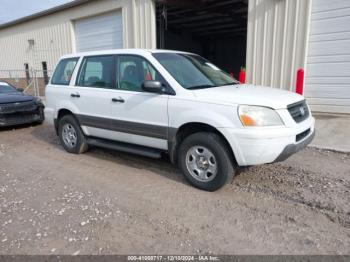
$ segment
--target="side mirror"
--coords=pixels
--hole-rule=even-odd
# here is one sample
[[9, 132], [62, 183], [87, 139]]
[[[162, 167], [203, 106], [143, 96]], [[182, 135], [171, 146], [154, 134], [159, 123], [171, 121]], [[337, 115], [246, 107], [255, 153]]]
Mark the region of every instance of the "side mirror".
[[142, 85], [142, 89], [147, 92], [156, 93], [160, 94], [164, 92], [162, 84], [160, 81], [148, 80], [146, 80]]
[[24, 92], [24, 89], [22, 88], [17, 88], [17, 91], [22, 92]]

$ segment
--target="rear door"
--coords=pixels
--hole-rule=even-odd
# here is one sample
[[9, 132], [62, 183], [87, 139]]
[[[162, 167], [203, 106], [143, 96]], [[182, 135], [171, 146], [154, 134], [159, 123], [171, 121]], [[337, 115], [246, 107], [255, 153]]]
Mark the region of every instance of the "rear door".
[[167, 107], [169, 95], [149, 93], [142, 90], [142, 83], [146, 80], [157, 80], [165, 82], [163, 78], [145, 58], [135, 55], [117, 55], [116, 78], [116, 89], [111, 90], [112, 97], [111, 116], [111, 138], [121, 141], [156, 148], [167, 149], [168, 116]]
[[62, 107], [61, 106], [62, 101], [70, 100], [70, 87], [72, 75], [78, 63], [79, 57], [74, 57], [70, 58], [61, 59], [56, 67], [53, 75], [51, 79], [49, 84], [45, 87], [45, 115], [47, 120], [53, 124], [56, 117], [55, 112]]
[[84, 57], [80, 67], [75, 86], [71, 87], [70, 92], [70, 101], [78, 108], [80, 112], [77, 116], [84, 131], [87, 135], [106, 138], [106, 134], [110, 128], [111, 106], [111, 91], [115, 86], [114, 68], [115, 66], [115, 56], [111, 55], [100, 55], [98, 56], [92, 56]]

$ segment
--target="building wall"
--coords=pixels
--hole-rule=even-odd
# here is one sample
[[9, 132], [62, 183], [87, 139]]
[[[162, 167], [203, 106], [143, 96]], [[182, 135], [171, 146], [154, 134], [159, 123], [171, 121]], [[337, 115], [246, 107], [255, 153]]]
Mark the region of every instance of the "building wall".
[[304, 94], [311, 108], [316, 111], [342, 113], [350, 113], [350, 0], [342, 0], [332, 1], [332, 6], [328, 0], [313, 0], [312, 5], [309, 40], [308, 43], [307, 70], [305, 77], [305, 83]]
[[[20, 70], [24, 69], [24, 63], [28, 63], [31, 68], [42, 70], [41, 62], [46, 61], [49, 70], [52, 70], [60, 57], [64, 54], [75, 52], [74, 20], [116, 10], [122, 10], [123, 22], [123, 30], [124, 48], [156, 48], [156, 38], [155, 5], [152, 0], [95, 0], [81, 5], [28, 21], [5, 28], [0, 29], [0, 78], [4, 71], [2, 70]], [[34, 45], [30, 46], [28, 40], [34, 38]]]
[[246, 58], [247, 82], [255, 84], [290, 90], [295, 90], [296, 74], [298, 68], [305, 68], [306, 63], [308, 35], [310, 19], [311, 4], [311, 0], [249, 0], [248, 17], [247, 47]]
[[[62, 21], [62, 22], [55, 24], [40, 25], [36, 23], [22, 24], [17, 27], [13, 27], [6, 29], [0, 31], [0, 47], [2, 51], [0, 53], [0, 70], [20, 70], [24, 69], [24, 63], [29, 63], [29, 66], [38, 69], [42, 69], [41, 62], [43, 61], [47, 61], [48, 68], [52, 68], [60, 56], [65, 53], [72, 53], [72, 37], [70, 33], [71, 27], [69, 21]], [[29, 39], [34, 39], [34, 45], [30, 46], [28, 42]]]

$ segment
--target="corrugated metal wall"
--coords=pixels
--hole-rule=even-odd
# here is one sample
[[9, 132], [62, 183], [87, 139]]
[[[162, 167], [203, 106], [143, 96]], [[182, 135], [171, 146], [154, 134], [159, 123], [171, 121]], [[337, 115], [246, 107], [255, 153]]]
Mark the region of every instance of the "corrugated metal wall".
[[247, 82], [259, 85], [270, 86], [290, 90], [295, 90], [295, 85], [296, 73], [298, 68], [304, 68], [307, 51], [307, 43], [311, 4], [311, 0], [249, 0], [248, 19], [246, 71], [247, 69]]
[[[24, 63], [29, 63], [30, 67], [38, 69], [42, 69], [41, 61], [46, 61], [49, 70], [54, 67], [59, 57], [64, 54], [75, 52], [74, 22], [79, 19], [116, 10], [122, 10], [124, 48], [156, 48], [156, 32], [155, 9], [155, 3], [151, 0], [95, 0], [72, 8], [5, 28], [0, 29], [0, 70], [11, 70], [24, 69]], [[30, 46], [28, 40], [34, 38], [34, 46]]]
[[312, 109], [316, 111], [343, 113], [350, 113], [350, 0], [342, 0], [332, 1], [332, 6], [328, 0], [313, 0], [310, 28], [310, 32], [307, 62], [307, 72], [305, 82], [305, 94]]
[[[127, 4], [123, 10], [124, 26], [124, 44], [125, 48], [141, 48], [156, 49], [156, 21], [155, 2], [151, 0], [126, 0], [128, 4]], [[127, 35], [126, 32], [130, 32]]]
[[76, 46], [76, 50], [79, 52], [101, 50], [123, 48], [123, 26], [122, 12], [120, 10], [112, 12], [85, 18], [74, 21], [74, 30]]
[[[15, 70], [24, 69], [24, 63], [29, 63], [29, 66], [39, 69], [42, 69], [41, 61], [46, 61], [50, 70], [62, 54], [68, 53], [72, 53], [72, 41], [70, 31], [70, 22], [64, 22], [62, 23], [49, 25], [38, 28], [30, 28], [27, 26], [22, 26], [23, 30], [6, 30], [6, 35], [5, 32], [0, 31], [0, 70]], [[29, 42], [30, 39], [34, 40], [34, 45], [30, 45]]]

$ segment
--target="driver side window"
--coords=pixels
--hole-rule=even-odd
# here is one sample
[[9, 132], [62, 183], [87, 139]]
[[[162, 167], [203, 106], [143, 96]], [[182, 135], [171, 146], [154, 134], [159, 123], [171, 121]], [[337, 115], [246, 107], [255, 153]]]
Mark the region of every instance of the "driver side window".
[[163, 82], [162, 78], [159, 74], [154, 68], [147, 60], [143, 58], [138, 56], [126, 55], [118, 55], [117, 74], [117, 89], [124, 90], [142, 92], [142, 85], [144, 81], [151, 80], [155, 80]]

